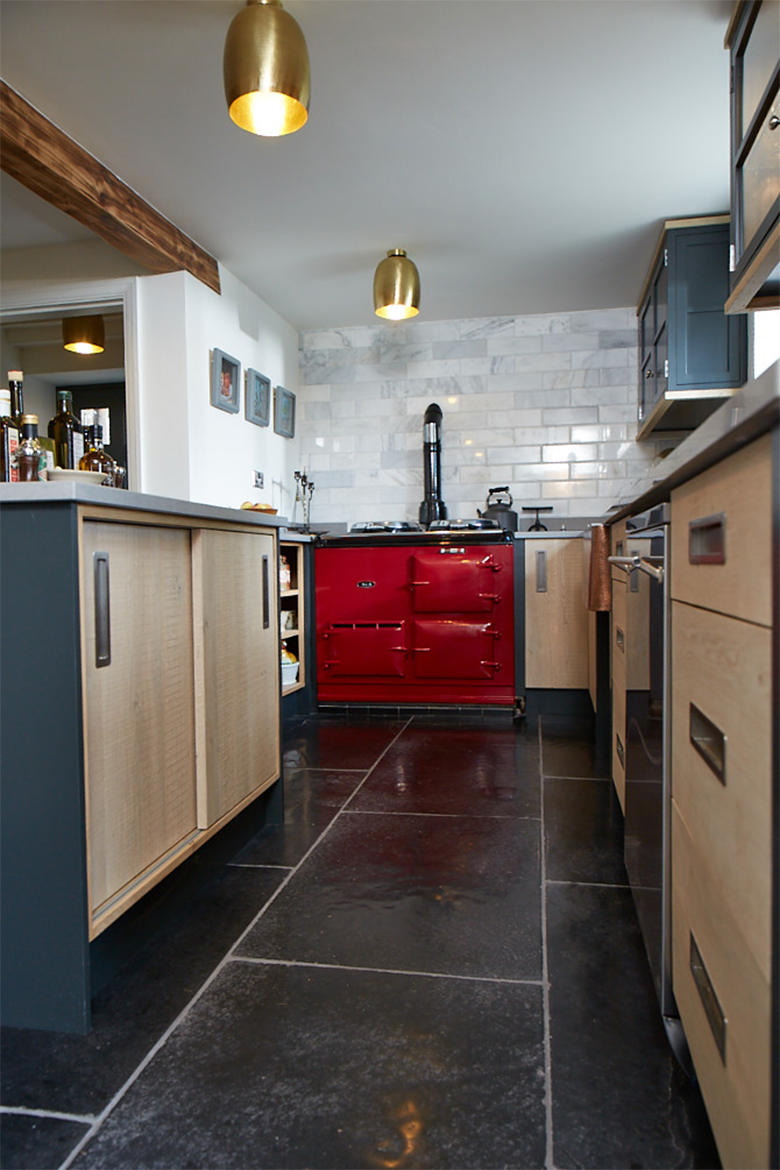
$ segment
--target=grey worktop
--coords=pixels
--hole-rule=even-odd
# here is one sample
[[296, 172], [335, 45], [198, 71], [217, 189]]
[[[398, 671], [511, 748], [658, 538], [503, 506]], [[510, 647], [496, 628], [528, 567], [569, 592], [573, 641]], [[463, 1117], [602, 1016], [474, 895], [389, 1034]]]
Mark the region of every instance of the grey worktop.
[[780, 362], [775, 362], [758, 378], [750, 382], [727, 401], [663, 459], [657, 461], [646, 474], [633, 483], [618, 504], [601, 520], [605, 523], [611, 523], [647, 509], [668, 499], [672, 490], [774, 427], [780, 420]]
[[288, 528], [289, 518], [243, 509], [236, 509], [122, 490], [104, 486], [73, 481], [0, 484], [0, 506], [39, 503], [71, 503], [96, 506], [108, 506], [129, 512], [140, 511], [198, 519], [224, 521], [269, 527]]

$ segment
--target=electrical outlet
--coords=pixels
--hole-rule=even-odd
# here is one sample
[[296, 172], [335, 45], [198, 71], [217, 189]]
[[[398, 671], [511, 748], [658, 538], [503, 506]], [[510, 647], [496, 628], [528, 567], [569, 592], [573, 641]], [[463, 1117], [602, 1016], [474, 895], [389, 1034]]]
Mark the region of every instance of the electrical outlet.
[[262, 471], [254, 470], [254, 488], [263, 488], [264, 484], [264, 474]]

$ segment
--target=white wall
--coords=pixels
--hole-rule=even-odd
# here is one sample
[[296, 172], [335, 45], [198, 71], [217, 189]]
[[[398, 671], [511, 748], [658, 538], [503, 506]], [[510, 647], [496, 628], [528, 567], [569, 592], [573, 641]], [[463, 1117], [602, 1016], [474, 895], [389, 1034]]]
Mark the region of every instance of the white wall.
[[[220, 271], [222, 291], [220, 296], [184, 272], [145, 277], [137, 281], [139, 332], [139, 411], [142, 461], [140, 491], [231, 507], [246, 501], [269, 503], [288, 517], [292, 513], [295, 485], [293, 472], [300, 467], [300, 439], [285, 439], [273, 431], [273, 408], [269, 427], [259, 427], [244, 418], [246, 369], [252, 368], [296, 394], [298, 387], [298, 337], [295, 330], [223, 267]], [[216, 346], [241, 363], [240, 413], [231, 414], [210, 406], [211, 353]], [[263, 471], [266, 484], [261, 491], [253, 486], [253, 470]]]

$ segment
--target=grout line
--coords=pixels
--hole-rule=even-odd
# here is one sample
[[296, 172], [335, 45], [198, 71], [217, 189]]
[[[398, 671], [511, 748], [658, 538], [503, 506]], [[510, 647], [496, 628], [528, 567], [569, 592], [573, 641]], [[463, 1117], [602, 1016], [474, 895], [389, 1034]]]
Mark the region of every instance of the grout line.
[[52, 1110], [19, 1106], [0, 1106], [0, 1114], [23, 1116], [74, 1122], [90, 1125], [95, 1121], [95, 1114], [84, 1115]]
[[607, 783], [611, 782], [609, 777], [595, 776], [570, 776], [549, 774], [544, 776], [544, 780], [567, 780], [583, 782], [588, 782]]
[[631, 889], [630, 884], [622, 883], [597, 882], [554, 879], [547, 879], [547, 885], [564, 886], [589, 887], [615, 889]]
[[508, 985], [541, 986], [541, 979], [527, 979], [473, 975], [463, 975], [454, 973], [371, 967], [334, 963], [327, 963], [236, 955], [229, 960], [234, 963], [248, 963], [260, 966], [298, 967], [312, 969], [363, 972], [374, 974], [388, 974], [409, 977], [418, 977], [430, 979], [449, 979], [461, 981]]
[[[231, 959], [234, 951], [284, 889], [301, 866], [329, 833], [343, 812], [344, 805], [303, 856], [296, 867], [288, 873], [257, 914], [242, 932], [198, 990], [164, 1032], [94, 1121], [89, 1130], [73, 1149], [58, 1170], [68, 1170], [80, 1153], [98, 1132], [116, 1107], [195, 1006]], [[374, 762], [361, 783], [348, 799], [348, 803], [384, 757], [410, 723], [410, 718], [388, 744]]]
[[226, 867], [238, 868], [261, 869], [267, 869], [289, 871], [295, 867], [263, 863], [247, 863], [227, 862]]
[[552, 1069], [551, 1046], [550, 995], [547, 936], [546, 860], [545, 841], [544, 750], [542, 731], [542, 719], [540, 715], [538, 726], [539, 747], [540, 817], [541, 915], [542, 947], [542, 978], [545, 1074], [545, 1128], [546, 1136], [545, 1167], [549, 1170], [554, 1166], [553, 1147]]
[[351, 809], [345, 808], [341, 810], [345, 815], [353, 816], [362, 815], [370, 816], [415, 817], [429, 817], [449, 819], [499, 819], [503, 821], [534, 821], [539, 820], [539, 816], [515, 816], [472, 812], [458, 813], [449, 813], [403, 810]]

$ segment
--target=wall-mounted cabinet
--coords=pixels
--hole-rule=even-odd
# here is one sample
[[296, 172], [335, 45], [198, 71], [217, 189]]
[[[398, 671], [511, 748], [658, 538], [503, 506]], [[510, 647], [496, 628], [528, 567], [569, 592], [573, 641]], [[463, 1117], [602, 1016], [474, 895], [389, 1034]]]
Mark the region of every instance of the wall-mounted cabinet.
[[744, 383], [747, 375], [747, 321], [724, 315], [723, 306], [729, 291], [729, 216], [666, 221], [653, 259], [637, 310], [639, 366], [637, 438], [676, 437], [695, 428]]
[[780, 306], [780, 6], [776, 0], [740, 0], [735, 7], [726, 37], [731, 59], [731, 209], [732, 213], [730, 294], [726, 302], [726, 313], [737, 313]]

